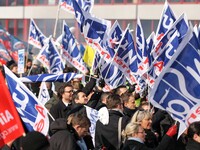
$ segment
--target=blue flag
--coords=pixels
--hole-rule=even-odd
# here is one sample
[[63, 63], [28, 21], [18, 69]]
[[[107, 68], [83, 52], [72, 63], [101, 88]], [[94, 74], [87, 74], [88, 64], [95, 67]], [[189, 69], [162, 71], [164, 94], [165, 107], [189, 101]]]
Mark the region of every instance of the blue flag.
[[28, 131], [37, 131], [41, 132], [45, 135], [47, 135], [49, 127], [49, 121], [48, 114], [47, 116], [48, 111], [38, 100], [34, 94], [18, 79], [5, 65], [4, 67], [6, 78], [6, 79], [10, 92], [11, 95], [17, 110]]
[[199, 111], [200, 109], [200, 68], [199, 70], [200, 63], [200, 59], [199, 50], [200, 48], [196, 38], [193, 34], [191, 28], [189, 30], [176, 52], [169, 63], [165, 67], [156, 81], [154, 86], [150, 94], [150, 100], [153, 105], [170, 113], [174, 119], [180, 122], [180, 126], [179, 137], [191, 123], [195, 121], [199, 121], [200, 119]]

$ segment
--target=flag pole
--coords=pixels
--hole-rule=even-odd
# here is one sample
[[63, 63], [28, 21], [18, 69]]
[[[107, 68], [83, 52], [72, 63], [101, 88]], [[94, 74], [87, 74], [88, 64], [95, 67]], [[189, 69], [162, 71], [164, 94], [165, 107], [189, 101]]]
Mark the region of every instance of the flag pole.
[[53, 37], [54, 39], [56, 37], [56, 33], [58, 21], [60, 12], [60, 3], [58, 3], [57, 14], [54, 28]]

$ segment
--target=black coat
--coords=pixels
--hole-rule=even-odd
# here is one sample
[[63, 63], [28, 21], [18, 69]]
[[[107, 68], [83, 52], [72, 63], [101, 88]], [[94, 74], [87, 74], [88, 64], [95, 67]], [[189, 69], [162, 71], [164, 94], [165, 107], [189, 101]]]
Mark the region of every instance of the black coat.
[[121, 131], [123, 130], [128, 122], [127, 123], [127, 118], [120, 112], [116, 110], [109, 110], [109, 121], [108, 125], [104, 125], [99, 121], [98, 120], [96, 124], [95, 137], [95, 149], [98, 149], [104, 146], [108, 149], [106, 150], [117, 150], [118, 148], [118, 122], [120, 117], [122, 117], [122, 126]]
[[187, 145], [186, 146], [186, 150], [200, 150], [200, 143], [197, 142], [192, 139], [189, 139]]
[[66, 118], [67, 117], [67, 113], [70, 111], [72, 106], [71, 105], [67, 106], [61, 101], [63, 100], [59, 100], [59, 102], [53, 106], [52, 106], [50, 110], [50, 114], [55, 118], [53, 119], [62, 118]]
[[155, 148], [149, 148], [144, 144], [134, 140], [129, 140], [125, 141], [124, 145], [123, 146], [122, 150], [167, 150], [168, 148], [168, 147], [173, 140], [172, 138], [166, 135], [167, 136], [164, 136], [160, 144]]
[[50, 146], [49, 150], [80, 150], [82, 149], [78, 146], [77, 142], [79, 139], [78, 135], [74, 128], [69, 125], [66, 124], [66, 119], [61, 118], [51, 123], [50, 130], [53, 134], [50, 139]]

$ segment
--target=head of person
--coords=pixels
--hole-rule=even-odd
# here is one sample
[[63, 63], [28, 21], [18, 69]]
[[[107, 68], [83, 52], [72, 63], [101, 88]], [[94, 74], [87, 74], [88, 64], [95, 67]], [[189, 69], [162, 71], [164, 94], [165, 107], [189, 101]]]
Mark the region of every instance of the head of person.
[[128, 89], [127, 88], [125, 85], [120, 85], [122, 86], [117, 87], [114, 92], [116, 94], [120, 95], [120, 97], [123, 93], [127, 92]]
[[135, 99], [134, 95], [131, 93], [127, 92], [123, 94], [122, 93], [121, 98], [124, 104], [124, 107], [131, 109], [135, 109], [136, 108]]
[[107, 99], [110, 94], [111, 96], [111, 93], [109, 92], [103, 92], [101, 95], [100, 100], [102, 103], [107, 104]]
[[12, 72], [16, 74], [18, 74], [18, 67], [16, 63], [12, 63], [14, 64], [10, 65], [10, 67], [9, 67]]
[[91, 122], [90, 121], [86, 115], [87, 114], [81, 113], [76, 112], [76, 113], [71, 114], [68, 118], [67, 120], [67, 124], [70, 124], [76, 131], [79, 137], [81, 137], [81, 138], [87, 135], [88, 135], [89, 127], [91, 126]]
[[110, 95], [109, 95], [107, 99], [107, 108], [110, 109], [116, 109], [123, 110], [123, 103], [119, 95], [118, 94], [114, 94], [114, 93]]
[[30, 59], [28, 59], [26, 65], [27, 69], [30, 69], [32, 65], [32, 60]]
[[74, 78], [71, 82], [71, 83], [73, 87], [74, 91], [76, 91], [80, 89], [81, 89], [82, 86], [81, 81], [79, 78]]
[[23, 150], [48, 150], [50, 144], [47, 137], [46, 137], [41, 133], [37, 131], [31, 131], [33, 132], [29, 132], [26, 134], [27, 135], [21, 138], [20, 149]]
[[80, 104], [86, 104], [88, 101], [88, 99], [86, 95], [82, 90], [77, 90], [79, 91], [74, 92], [72, 98], [73, 103]]
[[73, 90], [73, 86], [72, 85], [68, 83], [65, 83], [61, 85], [58, 91], [58, 98], [63, 101], [69, 103], [72, 101]]
[[152, 115], [149, 111], [143, 110], [139, 110], [135, 112], [131, 119], [131, 122], [136, 122], [140, 124], [144, 129], [151, 129], [152, 121]]
[[136, 123], [131, 122], [127, 124], [125, 128], [122, 132], [122, 137], [125, 139], [131, 138], [132, 137], [140, 139], [143, 143], [145, 140], [146, 133], [145, 132], [141, 125], [137, 123]]
[[187, 134], [188, 138], [192, 139], [197, 142], [200, 143], [200, 121], [196, 122], [193, 122], [193, 123], [189, 125], [189, 127], [187, 131]]

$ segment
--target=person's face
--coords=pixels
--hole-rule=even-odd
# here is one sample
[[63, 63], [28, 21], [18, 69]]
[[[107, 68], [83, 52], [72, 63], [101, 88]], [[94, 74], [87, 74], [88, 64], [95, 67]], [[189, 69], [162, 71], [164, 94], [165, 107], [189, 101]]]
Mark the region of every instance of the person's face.
[[78, 126], [79, 127], [75, 128], [79, 136], [79, 137], [83, 137], [87, 135], [88, 135], [89, 127], [89, 126], [84, 127]]
[[86, 104], [88, 102], [88, 98], [87, 98], [85, 93], [83, 92], [79, 92], [78, 95], [78, 99], [75, 100], [76, 103], [82, 104]]
[[123, 87], [125, 88], [120, 88], [120, 93], [119, 94], [120, 96], [126, 92], [127, 90], [127, 88]]
[[137, 106], [135, 104], [135, 100], [134, 96], [130, 96], [128, 102], [127, 102], [124, 104], [127, 108], [132, 109], [133, 109]]
[[200, 135], [199, 135], [195, 133], [193, 137], [193, 138], [196, 142], [200, 143]]
[[16, 65], [14, 68], [13, 66], [12, 72], [17, 74], [18, 72], [18, 67]]
[[134, 134], [136, 135], [134, 137], [141, 139], [144, 143], [145, 142], [145, 138], [146, 134], [143, 128], [140, 126], [138, 132]]
[[75, 80], [72, 82], [73, 88], [77, 90], [80, 89], [81, 85], [81, 81], [78, 79], [76, 80]]
[[66, 102], [71, 102], [73, 93], [73, 88], [71, 87], [65, 87], [64, 92], [62, 95], [62, 100], [64, 100]]
[[145, 129], [151, 129], [152, 122], [152, 118], [148, 117], [145, 117], [141, 122], [141, 126]]

